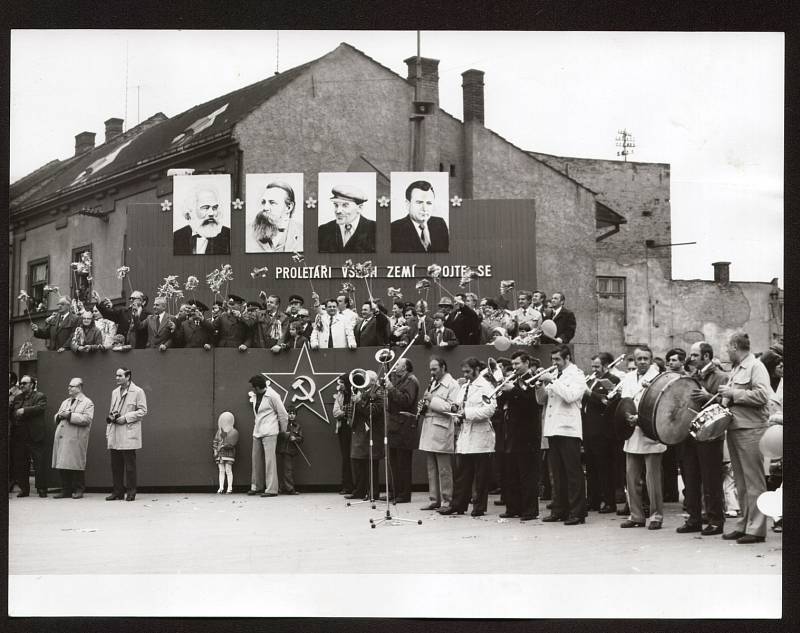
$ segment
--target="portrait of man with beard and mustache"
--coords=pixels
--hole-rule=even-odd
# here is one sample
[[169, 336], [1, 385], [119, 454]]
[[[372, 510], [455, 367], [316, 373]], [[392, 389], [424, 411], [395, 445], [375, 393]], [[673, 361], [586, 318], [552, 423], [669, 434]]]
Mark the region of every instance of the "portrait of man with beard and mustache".
[[[230, 231], [227, 211], [230, 205], [230, 183], [229, 176], [221, 176], [201, 177], [201, 182], [190, 180], [199, 178], [195, 176], [175, 177], [174, 190], [175, 205], [173, 213], [173, 255], [230, 254]], [[184, 201], [182, 208], [180, 204], [180, 200]], [[181, 195], [187, 190], [187, 195]]]
[[[247, 196], [246, 227], [245, 234], [246, 243], [245, 248], [246, 253], [264, 253], [301, 252], [303, 248], [303, 173], [296, 174], [246, 174]], [[296, 200], [300, 201], [299, 209]]]

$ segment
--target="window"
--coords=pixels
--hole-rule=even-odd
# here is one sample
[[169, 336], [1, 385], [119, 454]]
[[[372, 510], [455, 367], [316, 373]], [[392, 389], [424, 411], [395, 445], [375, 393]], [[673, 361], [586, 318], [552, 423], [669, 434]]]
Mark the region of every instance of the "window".
[[602, 298], [609, 298], [613, 297], [620, 298], [624, 298], [625, 294], [625, 277], [597, 277], [597, 293]]
[[90, 261], [92, 254], [92, 247], [90, 245], [72, 250], [72, 263], [78, 266], [71, 266], [71, 279], [70, 283], [71, 297], [87, 303], [91, 300], [92, 286], [92, 268], [86, 265], [84, 261], [87, 253]]
[[47, 304], [46, 295], [44, 289], [49, 280], [49, 258], [44, 258], [29, 263], [28, 278], [28, 287], [27, 292], [30, 298], [28, 309], [31, 313], [43, 311], [47, 310]]

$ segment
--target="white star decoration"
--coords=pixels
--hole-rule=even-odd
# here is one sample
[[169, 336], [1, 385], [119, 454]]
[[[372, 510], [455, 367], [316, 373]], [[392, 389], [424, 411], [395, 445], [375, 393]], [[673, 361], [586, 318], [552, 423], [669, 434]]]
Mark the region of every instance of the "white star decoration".
[[[298, 410], [304, 407], [328, 424], [330, 423], [327, 409], [323, 401], [322, 392], [329, 387], [335, 384], [341, 372], [315, 372], [307, 343], [301, 350], [294, 369], [288, 372], [261, 372], [273, 387], [285, 392], [282, 399], [286, 407], [293, 406]], [[314, 381], [315, 390], [309, 403], [302, 399], [298, 402], [293, 400], [302, 389], [292, 386], [302, 377], [307, 377]], [[316, 389], [316, 376], [332, 376], [333, 378]], [[289, 378], [289, 388], [283, 386], [274, 379], [278, 376], [284, 376]], [[303, 372], [297, 373], [302, 361], [303, 363]], [[292, 398], [286, 403], [290, 390], [292, 391]]]
[[380, 207], [388, 207], [390, 202], [390, 199], [384, 195], [382, 195], [377, 201]]
[[452, 206], [456, 207], [460, 207], [463, 199], [456, 195], [457, 196], [453, 196], [450, 200]]
[[317, 201], [312, 194], [305, 202], [307, 207], [310, 208], [316, 208]]
[[169, 200], [163, 200], [161, 204], [162, 211], [167, 212], [171, 210], [172, 204]]
[[238, 210], [242, 209], [243, 205], [244, 205], [243, 201], [237, 198], [231, 202], [234, 209]]

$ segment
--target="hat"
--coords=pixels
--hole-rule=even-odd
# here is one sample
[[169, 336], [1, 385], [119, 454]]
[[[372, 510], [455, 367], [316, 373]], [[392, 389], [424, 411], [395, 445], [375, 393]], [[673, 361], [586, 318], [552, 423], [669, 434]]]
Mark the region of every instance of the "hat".
[[223, 302], [220, 300], [215, 300], [213, 304], [214, 305], [220, 307], [224, 306], [223, 305]]
[[244, 303], [245, 301], [243, 298], [235, 294], [229, 294], [227, 297], [228, 301], [233, 301], [237, 303]]
[[351, 185], [333, 186], [331, 198], [332, 200], [337, 199], [351, 201], [359, 205], [364, 203], [368, 198], [360, 189]]
[[304, 300], [302, 296], [295, 294], [291, 294], [288, 299], [288, 302], [290, 305], [293, 301], [297, 301], [304, 305]]
[[194, 306], [199, 310], [202, 312], [205, 312], [209, 310], [208, 306], [201, 302], [199, 301], [193, 300], [189, 302], [189, 304]]
[[774, 352], [778, 355], [782, 357], [783, 357], [784, 354], [783, 349], [783, 345], [779, 343], [778, 343], [771, 345], [769, 349]]
[[253, 307], [254, 308], [260, 308], [261, 306], [262, 305], [258, 302], [254, 301], [247, 301], [246, 306], [249, 308]]
[[442, 296], [438, 304], [440, 306], [445, 306], [443, 305], [452, 306], [453, 304], [453, 300], [446, 296]]

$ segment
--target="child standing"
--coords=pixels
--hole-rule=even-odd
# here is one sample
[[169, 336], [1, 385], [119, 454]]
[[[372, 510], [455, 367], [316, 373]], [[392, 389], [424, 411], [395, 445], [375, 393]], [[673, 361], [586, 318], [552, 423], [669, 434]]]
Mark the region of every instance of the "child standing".
[[[219, 476], [219, 487], [216, 494], [226, 493], [230, 495], [233, 491], [233, 481], [232, 466], [235, 461], [236, 445], [238, 441], [238, 432], [234, 427], [234, 416], [229, 412], [223, 412], [218, 419], [218, 429], [214, 437], [212, 444], [214, 459], [218, 466]], [[224, 488], [227, 475], [227, 492]]]
[[278, 434], [276, 453], [279, 484], [279, 494], [295, 495], [299, 494], [294, 486], [293, 471], [293, 458], [298, 454], [298, 445], [303, 442], [303, 435], [302, 430], [296, 419], [296, 410], [293, 406], [287, 410], [288, 416], [287, 430]]

